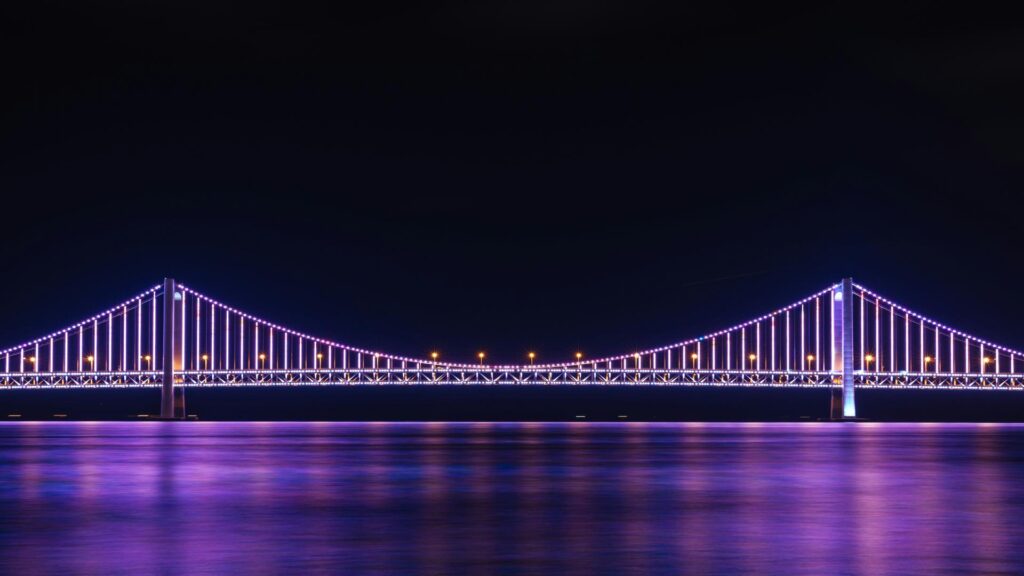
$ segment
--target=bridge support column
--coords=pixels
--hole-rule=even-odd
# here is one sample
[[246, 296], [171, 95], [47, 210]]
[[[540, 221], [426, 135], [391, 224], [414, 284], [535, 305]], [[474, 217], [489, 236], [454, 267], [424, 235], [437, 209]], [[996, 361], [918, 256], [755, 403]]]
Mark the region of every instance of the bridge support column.
[[182, 316], [183, 296], [177, 289], [175, 279], [165, 277], [164, 288], [162, 357], [163, 367], [162, 392], [161, 403], [161, 419], [184, 418], [184, 389], [176, 390], [175, 385], [178, 381], [177, 373], [184, 369], [182, 339], [183, 335]]
[[834, 293], [832, 315], [833, 330], [832, 361], [832, 370], [839, 373], [841, 387], [841, 410], [842, 418], [856, 418], [854, 379], [854, 346], [853, 291], [852, 278], [844, 278]]

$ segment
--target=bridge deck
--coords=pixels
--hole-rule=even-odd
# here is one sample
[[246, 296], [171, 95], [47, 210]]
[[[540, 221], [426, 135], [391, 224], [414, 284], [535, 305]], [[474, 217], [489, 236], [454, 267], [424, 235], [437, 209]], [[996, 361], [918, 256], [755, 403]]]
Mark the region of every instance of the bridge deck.
[[[832, 388], [841, 386], [838, 372], [688, 370], [620, 369], [537, 370], [505, 369], [462, 370], [410, 368], [406, 369], [188, 371], [177, 373], [181, 385], [191, 387], [216, 386], [364, 385], [509, 385], [710, 386]], [[856, 371], [855, 386], [863, 388], [886, 388], [931, 389], [938, 388], [1024, 390], [1024, 378], [1021, 374], [963, 373], [878, 372]], [[162, 371], [127, 371], [123, 372], [31, 372], [0, 375], [0, 389], [82, 387], [154, 387], [162, 385]]]

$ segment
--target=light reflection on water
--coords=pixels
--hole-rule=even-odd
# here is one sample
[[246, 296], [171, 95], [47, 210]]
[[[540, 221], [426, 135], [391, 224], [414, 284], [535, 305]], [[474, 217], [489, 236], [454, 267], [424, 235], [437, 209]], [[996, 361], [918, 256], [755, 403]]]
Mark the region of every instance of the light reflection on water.
[[1024, 427], [1015, 425], [808, 424], [490, 423], [0, 423], [0, 572], [123, 572], [242, 573], [489, 574], [826, 573], [1012, 573], [1024, 570]]

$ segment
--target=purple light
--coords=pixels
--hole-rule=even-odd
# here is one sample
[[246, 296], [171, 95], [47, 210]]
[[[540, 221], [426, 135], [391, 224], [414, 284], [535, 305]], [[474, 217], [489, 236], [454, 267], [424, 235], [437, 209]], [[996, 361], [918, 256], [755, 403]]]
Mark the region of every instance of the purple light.
[[[650, 355], [651, 370], [672, 370], [673, 350], [679, 354], [679, 367], [685, 369], [689, 360], [685, 350], [692, 344], [698, 351], [697, 367], [718, 371], [723, 363], [727, 372], [732, 370], [732, 332], [739, 331], [742, 360], [741, 369], [746, 367], [746, 328], [754, 326], [756, 359], [754, 370], [778, 370], [778, 315], [785, 312], [785, 361], [782, 366], [787, 372], [792, 369], [792, 343], [791, 311], [800, 306], [800, 371], [819, 367], [807, 365], [807, 303], [815, 300], [815, 357], [821, 359], [821, 297], [828, 293], [839, 302], [845, 295], [833, 285], [795, 303], [733, 327], [666, 346], [635, 352], [642, 357]], [[341, 352], [341, 366], [348, 371], [348, 351], [355, 352], [360, 366], [364, 355], [370, 355], [375, 369], [381, 367], [378, 358], [385, 358], [385, 365], [424, 365], [464, 372], [492, 371], [541, 373], [581, 369], [576, 361], [543, 364], [531, 367], [517, 365], [479, 366], [475, 363], [449, 363], [385, 354], [353, 347], [299, 333], [239, 311], [179, 285], [183, 307], [181, 321], [185, 322], [185, 294], [196, 296], [195, 361], [190, 363], [198, 370], [201, 349], [202, 301], [210, 302], [210, 368], [215, 367], [216, 309], [223, 308], [225, 316], [224, 336], [225, 370], [234, 369], [230, 360], [230, 315], [235, 312], [239, 319], [239, 369], [247, 369], [245, 349], [245, 321], [254, 322], [253, 357], [259, 357], [260, 325], [267, 325], [270, 342], [270, 368], [274, 370], [274, 329], [281, 333], [285, 347], [285, 369], [293, 368], [287, 352], [288, 340], [295, 336], [299, 347], [298, 370], [306, 368], [304, 349], [305, 341], [312, 343], [314, 358], [326, 347], [328, 370], [335, 368], [334, 348]], [[1009, 356], [1010, 374], [1015, 373], [1017, 351], [980, 339], [931, 320], [883, 298], [855, 283], [860, 299], [860, 372], [865, 371], [867, 318], [865, 308], [867, 298], [873, 298], [875, 306], [874, 353], [877, 357], [873, 372], [881, 372], [884, 366], [881, 356], [881, 313], [883, 306], [888, 307], [890, 322], [890, 370], [897, 369], [895, 318], [901, 314], [904, 320], [903, 371], [913, 374], [910, 322], [918, 323], [920, 372], [941, 373], [940, 337], [944, 331], [950, 338], [949, 371], [956, 374], [955, 340], [964, 340], [965, 374], [971, 374], [971, 341], [978, 341], [980, 370], [986, 371], [983, 360], [988, 349], [994, 351], [994, 374], [1003, 374], [1003, 353]], [[46, 345], [50, 348], [46, 369], [52, 371], [57, 368], [55, 340], [62, 340], [64, 373], [71, 367], [68, 349], [72, 331], [79, 329], [78, 371], [84, 370], [84, 329], [91, 322], [93, 335], [91, 372], [99, 372], [99, 324], [107, 322], [106, 371], [129, 371], [128, 316], [129, 306], [137, 311], [135, 370], [140, 370], [142, 359], [143, 302], [151, 301], [151, 354], [156, 355], [157, 297], [162, 295], [162, 287], [158, 285], [129, 300], [76, 324], [34, 340], [0, 351], [5, 357], [5, 371], [10, 372], [10, 355]], [[601, 370], [613, 371], [615, 363], [626, 365], [634, 354], [622, 354], [588, 361], [595, 372]], [[113, 321], [116, 314], [122, 315], [121, 368], [115, 368], [113, 360]], [[761, 324], [764, 320], [770, 324], [770, 362], [761, 363]], [[934, 330], [935, 367], [930, 371], [925, 361], [927, 329]], [[718, 358], [718, 337], [725, 338], [725, 362]], [[711, 339], [710, 357], [705, 360], [701, 342]], [[834, 348], [835, 318], [830, 314], [829, 320]], [[42, 362], [38, 352], [32, 371], [39, 372]], [[658, 355], [665, 352], [665, 366], [659, 366]], [[184, 329], [181, 342], [184, 348], [186, 338]]]

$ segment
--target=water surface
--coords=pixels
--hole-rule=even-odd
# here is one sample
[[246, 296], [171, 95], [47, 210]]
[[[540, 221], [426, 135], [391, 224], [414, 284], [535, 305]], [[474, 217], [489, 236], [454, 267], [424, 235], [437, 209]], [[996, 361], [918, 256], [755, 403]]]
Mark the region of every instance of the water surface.
[[909, 424], [385, 423], [59, 422], [0, 423], [0, 573], [106, 573], [589, 574], [874, 574], [1013, 573], [1024, 570], [1024, 429], [1017, 425]]

